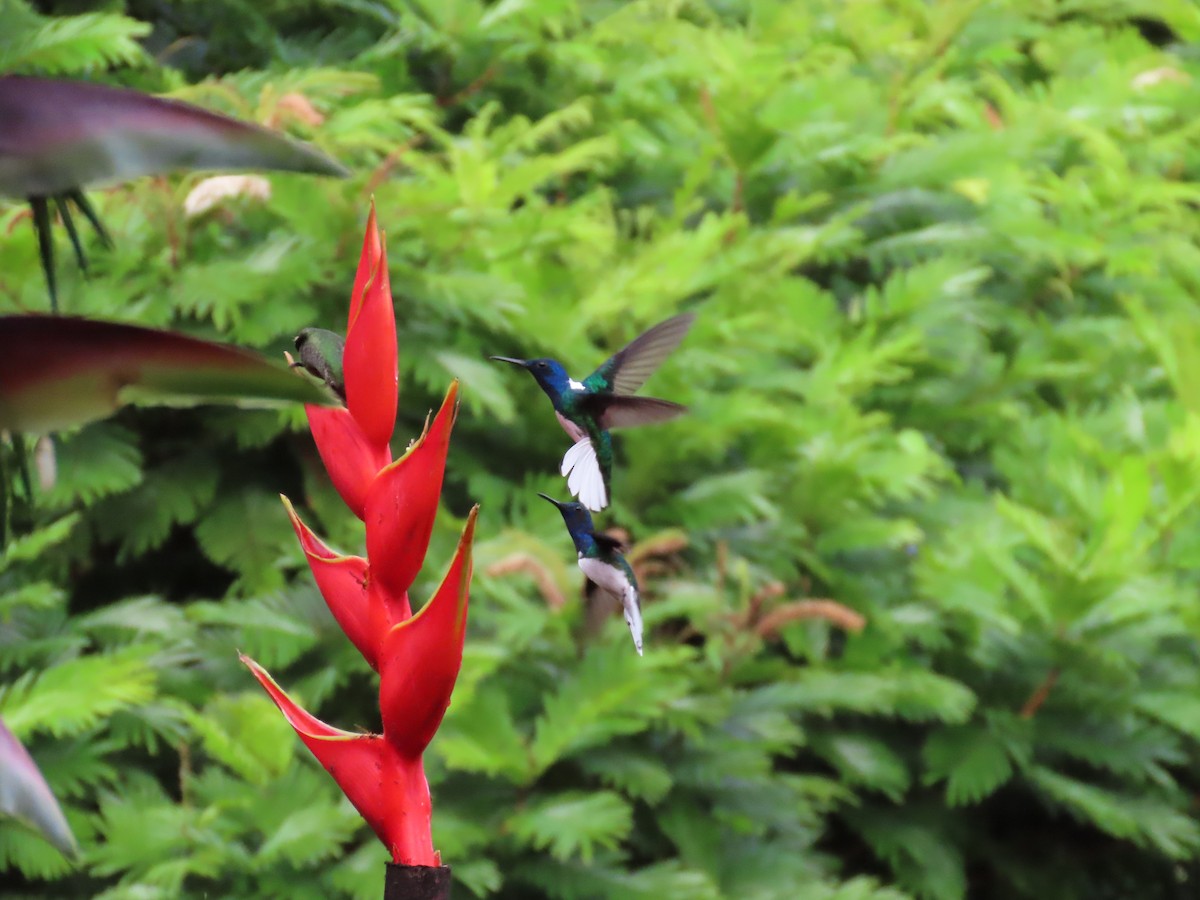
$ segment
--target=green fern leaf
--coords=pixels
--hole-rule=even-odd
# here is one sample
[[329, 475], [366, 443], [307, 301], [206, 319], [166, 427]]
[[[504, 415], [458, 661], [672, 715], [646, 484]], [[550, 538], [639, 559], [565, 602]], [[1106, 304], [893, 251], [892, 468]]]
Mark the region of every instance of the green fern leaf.
[[835, 767], [843, 778], [850, 783], [881, 791], [892, 799], [898, 802], [910, 784], [910, 774], [903, 760], [882, 741], [860, 733], [841, 732], [834, 734], [814, 737], [812, 744], [813, 749]]
[[0, 572], [4, 572], [15, 563], [37, 559], [49, 549], [63, 542], [69, 537], [80, 520], [80, 516], [76, 512], [62, 517], [15, 540], [10, 541], [4, 549], [4, 554], [0, 558]]
[[221, 493], [208, 512], [197, 521], [195, 534], [207, 556], [218, 564], [234, 570], [241, 576], [247, 593], [261, 593], [282, 588], [282, 576], [275, 563], [294, 543], [294, 535], [277, 499], [258, 489], [246, 489]]
[[46, 501], [53, 506], [63, 506], [77, 500], [88, 506], [108, 495], [128, 490], [142, 479], [142, 460], [137, 435], [127, 429], [108, 422], [99, 422], [85, 427], [70, 437], [61, 441], [57, 448], [57, 479], [54, 485], [46, 494]]
[[124, 561], [142, 554], [159, 546], [166, 540], [174, 526], [193, 523], [202, 508], [212, 502], [216, 491], [218, 471], [211, 461], [195, 455], [189, 455], [170, 460], [146, 473], [141, 485], [129, 492], [103, 501], [96, 509], [94, 515], [97, 529], [103, 539], [116, 542], [119, 546], [118, 559]]
[[986, 728], [976, 724], [943, 729], [934, 732], [926, 742], [922, 751], [928, 770], [925, 783], [946, 779], [946, 801], [953, 806], [974, 804], [993, 793], [1011, 778], [1013, 769], [1004, 745]]
[[645, 729], [661, 708], [681, 693], [685, 687], [666, 671], [680, 654], [655, 653], [641, 659], [622, 642], [618, 645], [593, 646], [574, 672], [561, 682], [554, 694], [547, 698], [544, 711], [537, 721], [530, 750], [536, 767], [540, 772], [562, 758], [608, 742], [618, 735], [634, 733]]
[[466, 704], [452, 704], [431, 746], [431, 750], [442, 758], [447, 765], [458, 771], [500, 775], [513, 782], [524, 783], [533, 776], [533, 762], [524, 736], [518, 731], [509, 708], [507, 696], [495, 686], [485, 686], [472, 694]]
[[100, 13], [44, 18], [35, 14], [23, 0], [4, 0], [0, 5], [0, 72], [35, 71], [49, 73], [85, 72], [89, 69], [124, 64], [139, 64], [147, 59], [136, 39], [149, 34], [150, 25], [124, 16]]
[[297, 867], [307, 866], [333, 858], [342, 852], [342, 846], [362, 824], [357, 812], [345, 804], [325, 804], [318, 802], [298, 809], [272, 830], [269, 837], [258, 850], [257, 857], [259, 864], [268, 865], [280, 860]]
[[153, 699], [155, 674], [148, 664], [145, 651], [137, 647], [115, 653], [83, 657], [62, 661], [43, 673], [31, 673], [0, 690], [0, 714], [18, 738], [40, 731], [46, 731], [59, 737], [72, 735], [92, 726], [118, 710], [140, 705]]
[[51, 880], [66, 875], [75, 865], [50, 844], [32, 830], [15, 820], [5, 818], [0, 820], [0, 870], [16, 869], [29, 879]]
[[665, 762], [657, 757], [648, 755], [641, 749], [610, 746], [595, 748], [578, 758], [578, 763], [584, 771], [599, 778], [603, 783], [623, 791], [630, 796], [654, 804], [663, 799], [671, 789], [673, 782], [671, 771]]
[[218, 695], [202, 712], [194, 712], [188, 717], [206, 752], [253, 784], [261, 785], [285, 771], [293, 759], [296, 742], [291, 728], [283, 717], [271, 714], [274, 707], [262, 694], [249, 692], [236, 695]]
[[1041, 766], [1035, 766], [1026, 775], [1046, 797], [1085, 824], [1093, 826], [1117, 838], [1130, 839], [1141, 845], [1153, 847], [1169, 857], [1179, 859], [1186, 858], [1200, 847], [1200, 824], [1184, 812], [1146, 795], [1134, 795], [1112, 791], [1061, 774]]
[[577, 857], [586, 862], [591, 861], [597, 847], [613, 849], [628, 833], [632, 823], [630, 807], [616, 794], [606, 791], [592, 793], [566, 792], [533, 800], [507, 820], [506, 826], [516, 838], [533, 847], [547, 850], [553, 858], [562, 861]]

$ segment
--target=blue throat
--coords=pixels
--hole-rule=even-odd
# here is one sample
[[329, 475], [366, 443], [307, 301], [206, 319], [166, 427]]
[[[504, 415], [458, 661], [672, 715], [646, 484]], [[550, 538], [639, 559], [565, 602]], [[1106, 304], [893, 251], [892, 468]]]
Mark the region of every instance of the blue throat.
[[528, 369], [542, 389], [552, 401], [557, 409], [563, 398], [570, 390], [570, 378], [564, 367], [556, 360], [546, 358], [530, 360]]

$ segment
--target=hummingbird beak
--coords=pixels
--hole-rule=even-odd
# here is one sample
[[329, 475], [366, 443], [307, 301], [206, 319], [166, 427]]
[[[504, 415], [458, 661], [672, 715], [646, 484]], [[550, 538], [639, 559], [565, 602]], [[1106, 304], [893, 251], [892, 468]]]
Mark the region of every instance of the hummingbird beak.
[[526, 360], [501, 356], [490, 356], [489, 359], [495, 361], [502, 361], [525, 368], [528, 368], [528, 361]]
[[538, 496], [539, 496], [551, 503], [557, 507], [561, 510], [562, 504], [558, 501], [548, 495], [544, 493], [538, 492]]

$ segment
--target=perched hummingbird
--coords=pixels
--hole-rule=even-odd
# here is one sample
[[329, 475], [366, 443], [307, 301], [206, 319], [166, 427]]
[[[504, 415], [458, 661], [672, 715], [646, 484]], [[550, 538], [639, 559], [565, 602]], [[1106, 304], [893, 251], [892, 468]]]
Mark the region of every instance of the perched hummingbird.
[[340, 335], [332, 331], [309, 327], [301, 330], [293, 340], [298, 354], [298, 361], [292, 362], [292, 367], [300, 367], [329, 386], [344, 404], [346, 400], [343, 368], [344, 340]]
[[543, 493], [538, 493], [541, 497], [555, 505], [561, 513], [578, 554], [578, 566], [589, 580], [619, 600], [623, 604], [625, 618], [639, 656], [643, 653], [643, 629], [637, 581], [632, 569], [619, 550], [619, 542], [605, 534], [596, 532], [590, 514], [583, 504], [576, 502], [560, 502]]
[[686, 407], [666, 400], [631, 396], [655, 371], [686, 335], [695, 318], [694, 313], [684, 313], [660, 323], [638, 337], [607, 360], [581, 382], [570, 377], [561, 363], [548, 357], [528, 360], [497, 356], [489, 358], [523, 367], [531, 374], [551, 400], [559, 422], [575, 444], [564, 455], [560, 472], [568, 478], [568, 489], [588, 508], [595, 511], [603, 510], [609, 503], [613, 453], [610, 429], [656, 423], [671, 419], [687, 411]]

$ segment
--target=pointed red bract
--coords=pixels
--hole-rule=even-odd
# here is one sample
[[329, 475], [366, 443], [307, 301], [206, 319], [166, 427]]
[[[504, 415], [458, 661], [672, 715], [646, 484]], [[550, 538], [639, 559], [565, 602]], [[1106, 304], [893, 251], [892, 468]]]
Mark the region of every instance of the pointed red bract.
[[420, 755], [433, 737], [446, 711], [461, 666], [472, 568], [471, 550], [478, 507], [471, 509], [454, 558], [447, 573], [433, 598], [412, 618], [391, 628], [382, 640], [380, 704], [385, 736], [403, 755]]
[[381, 735], [352, 733], [333, 728], [310, 714], [292, 700], [256, 662], [241, 654], [240, 659], [251, 671], [284, 715], [302, 741], [332, 777], [391, 853], [394, 862], [406, 865], [437, 866], [440, 861], [433, 849], [429, 824], [431, 807], [421, 757], [405, 757]]
[[365, 288], [377, 269], [383, 252], [382, 240], [377, 225], [375, 205], [372, 199], [364, 236], [364, 240], [353, 287], [347, 325], [347, 334], [349, 333], [361, 308]]
[[[357, 275], [348, 328], [343, 363], [347, 406], [370, 444], [376, 447], [387, 446], [395, 427], [398, 392], [397, 346], [394, 311], [385, 249], [371, 216]], [[369, 275], [360, 287], [364, 268], [368, 269]]]
[[371, 577], [395, 595], [406, 592], [418, 574], [427, 551], [440, 496], [450, 435], [456, 414], [458, 384], [456, 380], [451, 385], [440, 409], [430, 426], [405, 454], [378, 474], [368, 492], [365, 512], [367, 555], [371, 562]]
[[363, 558], [336, 554], [321, 541], [301, 520], [287, 498], [280, 495], [306, 556], [318, 588], [339, 626], [372, 667], [377, 670], [381, 640], [390, 622], [386, 622], [377, 610], [373, 610], [367, 590], [367, 561]]
[[326, 408], [309, 405], [305, 407], [312, 435], [319, 454], [334, 486], [343, 500], [359, 519], [363, 519], [368, 491], [377, 473], [391, 462], [390, 449], [386, 443], [381, 446], [368, 443], [353, 416], [345, 408]]

